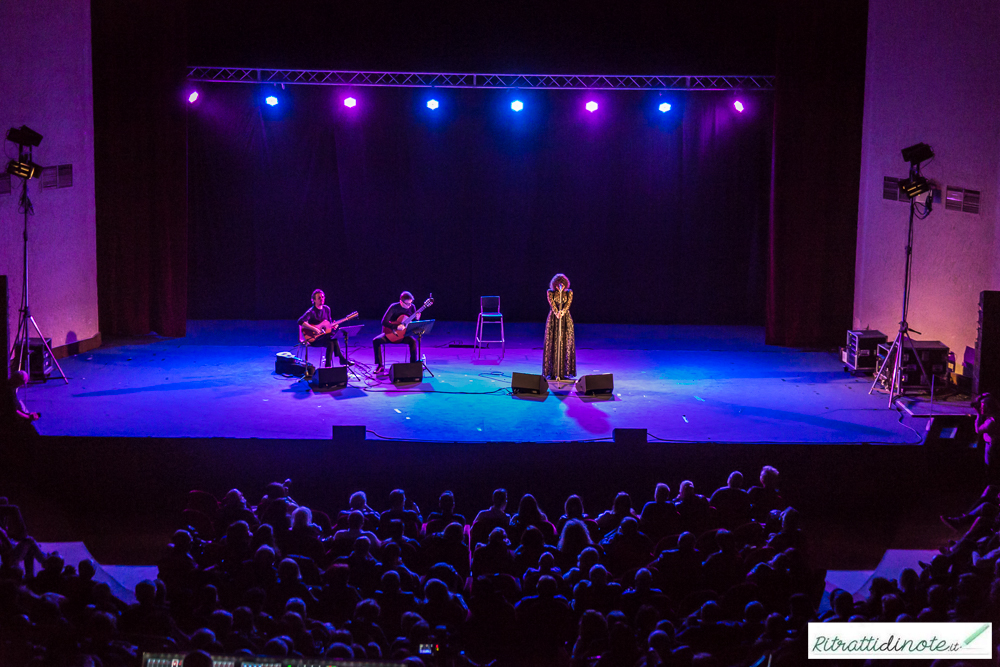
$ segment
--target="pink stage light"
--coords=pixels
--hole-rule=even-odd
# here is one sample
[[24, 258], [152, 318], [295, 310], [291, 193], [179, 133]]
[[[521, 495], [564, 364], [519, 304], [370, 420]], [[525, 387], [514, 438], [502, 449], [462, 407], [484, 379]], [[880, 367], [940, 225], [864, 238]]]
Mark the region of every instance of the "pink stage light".
[[349, 108], [353, 108], [357, 105], [357, 101], [354, 97], [349, 97], [344, 100], [344, 105]]
[[742, 102], [738, 100], [734, 102], [734, 107], [738, 112], [742, 113], [744, 110], [744, 106]]
[[198, 99], [200, 94], [196, 91], [190, 93], [188, 97], [188, 101], [190, 104], [194, 104]]
[[598, 109], [598, 103], [595, 101], [588, 101], [585, 106], [586, 110], [592, 113]]

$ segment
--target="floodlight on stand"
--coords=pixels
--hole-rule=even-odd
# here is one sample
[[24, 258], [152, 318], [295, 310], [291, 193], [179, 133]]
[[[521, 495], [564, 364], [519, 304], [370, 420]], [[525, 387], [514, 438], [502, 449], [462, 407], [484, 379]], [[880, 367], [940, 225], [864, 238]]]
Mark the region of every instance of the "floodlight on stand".
[[903, 160], [913, 165], [917, 165], [934, 157], [934, 153], [930, 146], [925, 143], [919, 143], [905, 148], [901, 151]]
[[28, 160], [20, 161], [11, 159], [8, 163], [6, 168], [6, 172], [17, 177], [27, 179], [40, 177], [43, 171], [43, 167]]
[[899, 182], [899, 190], [911, 199], [930, 190], [930, 185], [927, 178], [919, 175], [914, 175], [909, 178]]
[[6, 138], [10, 141], [22, 146], [33, 147], [39, 146], [42, 139], [43, 138], [41, 134], [29, 128], [25, 124], [18, 128], [10, 128], [7, 133]]

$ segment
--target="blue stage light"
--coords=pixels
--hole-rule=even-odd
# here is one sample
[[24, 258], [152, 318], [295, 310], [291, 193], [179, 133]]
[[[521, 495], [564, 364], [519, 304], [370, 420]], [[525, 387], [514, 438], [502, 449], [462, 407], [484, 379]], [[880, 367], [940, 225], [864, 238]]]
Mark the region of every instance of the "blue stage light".
[[517, 112], [521, 111], [524, 107], [523, 103], [518, 100], [516, 100], [511, 103], [511, 108], [516, 112]]
[[433, 110], [435, 110], [439, 108], [439, 102], [434, 99], [430, 99], [426, 104], [427, 108]]
[[270, 106], [274, 107], [274, 106], [278, 105], [278, 99], [275, 95], [270, 95], [265, 98], [265, 102]]
[[660, 112], [665, 113], [671, 110], [671, 105], [668, 103], [664, 102], [660, 104], [658, 108]]

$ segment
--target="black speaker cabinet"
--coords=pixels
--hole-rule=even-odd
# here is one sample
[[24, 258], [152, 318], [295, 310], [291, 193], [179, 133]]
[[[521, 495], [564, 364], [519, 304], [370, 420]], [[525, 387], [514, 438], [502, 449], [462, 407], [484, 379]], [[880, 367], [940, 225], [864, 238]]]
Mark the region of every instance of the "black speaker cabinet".
[[410, 382], [422, 382], [422, 363], [417, 363], [400, 363], [391, 365], [389, 374], [391, 383]]
[[611, 394], [613, 391], [613, 374], [607, 373], [608, 374], [585, 375], [578, 379], [576, 383], [576, 392], [590, 396], [596, 395]]
[[337, 367], [323, 367], [316, 369], [316, 388], [321, 389], [333, 389], [346, 387], [348, 380], [347, 368], [342, 366]]
[[543, 376], [516, 372], [512, 372], [511, 383], [511, 388], [513, 393], [544, 394], [548, 392], [548, 382]]
[[34, 381], [45, 380], [51, 375], [54, 367], [54, 362], [46, 347], [46, 343], [51, 350], [51, 338], [46, 337], [44, 342], [39, 338], [29, 338], [29, 363], [30, 379]]
[[972, 385], [973, 395], [989, 392], [994, 395], [1000, 394], [1000, 291], [982, 291], [980, 297], [979, 320]]

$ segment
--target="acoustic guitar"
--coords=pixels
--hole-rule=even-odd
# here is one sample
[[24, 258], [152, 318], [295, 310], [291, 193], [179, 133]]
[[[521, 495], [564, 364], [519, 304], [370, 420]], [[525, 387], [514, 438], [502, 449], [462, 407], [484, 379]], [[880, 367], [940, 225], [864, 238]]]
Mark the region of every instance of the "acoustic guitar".
[[310, 325], [320, 330], [317, 332], [312, 332], [302, 328], [302, 341], [307, 344], [311, 344], [320, 337], [326, 334], [334, 331], [343, 323], [359, 316], [358, 311], [355, 311], [344, 318], [331, 322], [325, 320], [317, 325]]
[[410, 316], [400, 315], [396, 320], [392, 321], [392, 327], [383, 326], [383, 332], [387, 340], [394, 343], [403, 339], [406, 334], [405, 327], [403, 331], [398, 331], [397, 327], [402, 324], [404, 327], [414, 320], [428, 307], [433, 305], [434, 301], [431, 294], [423, 305]]

